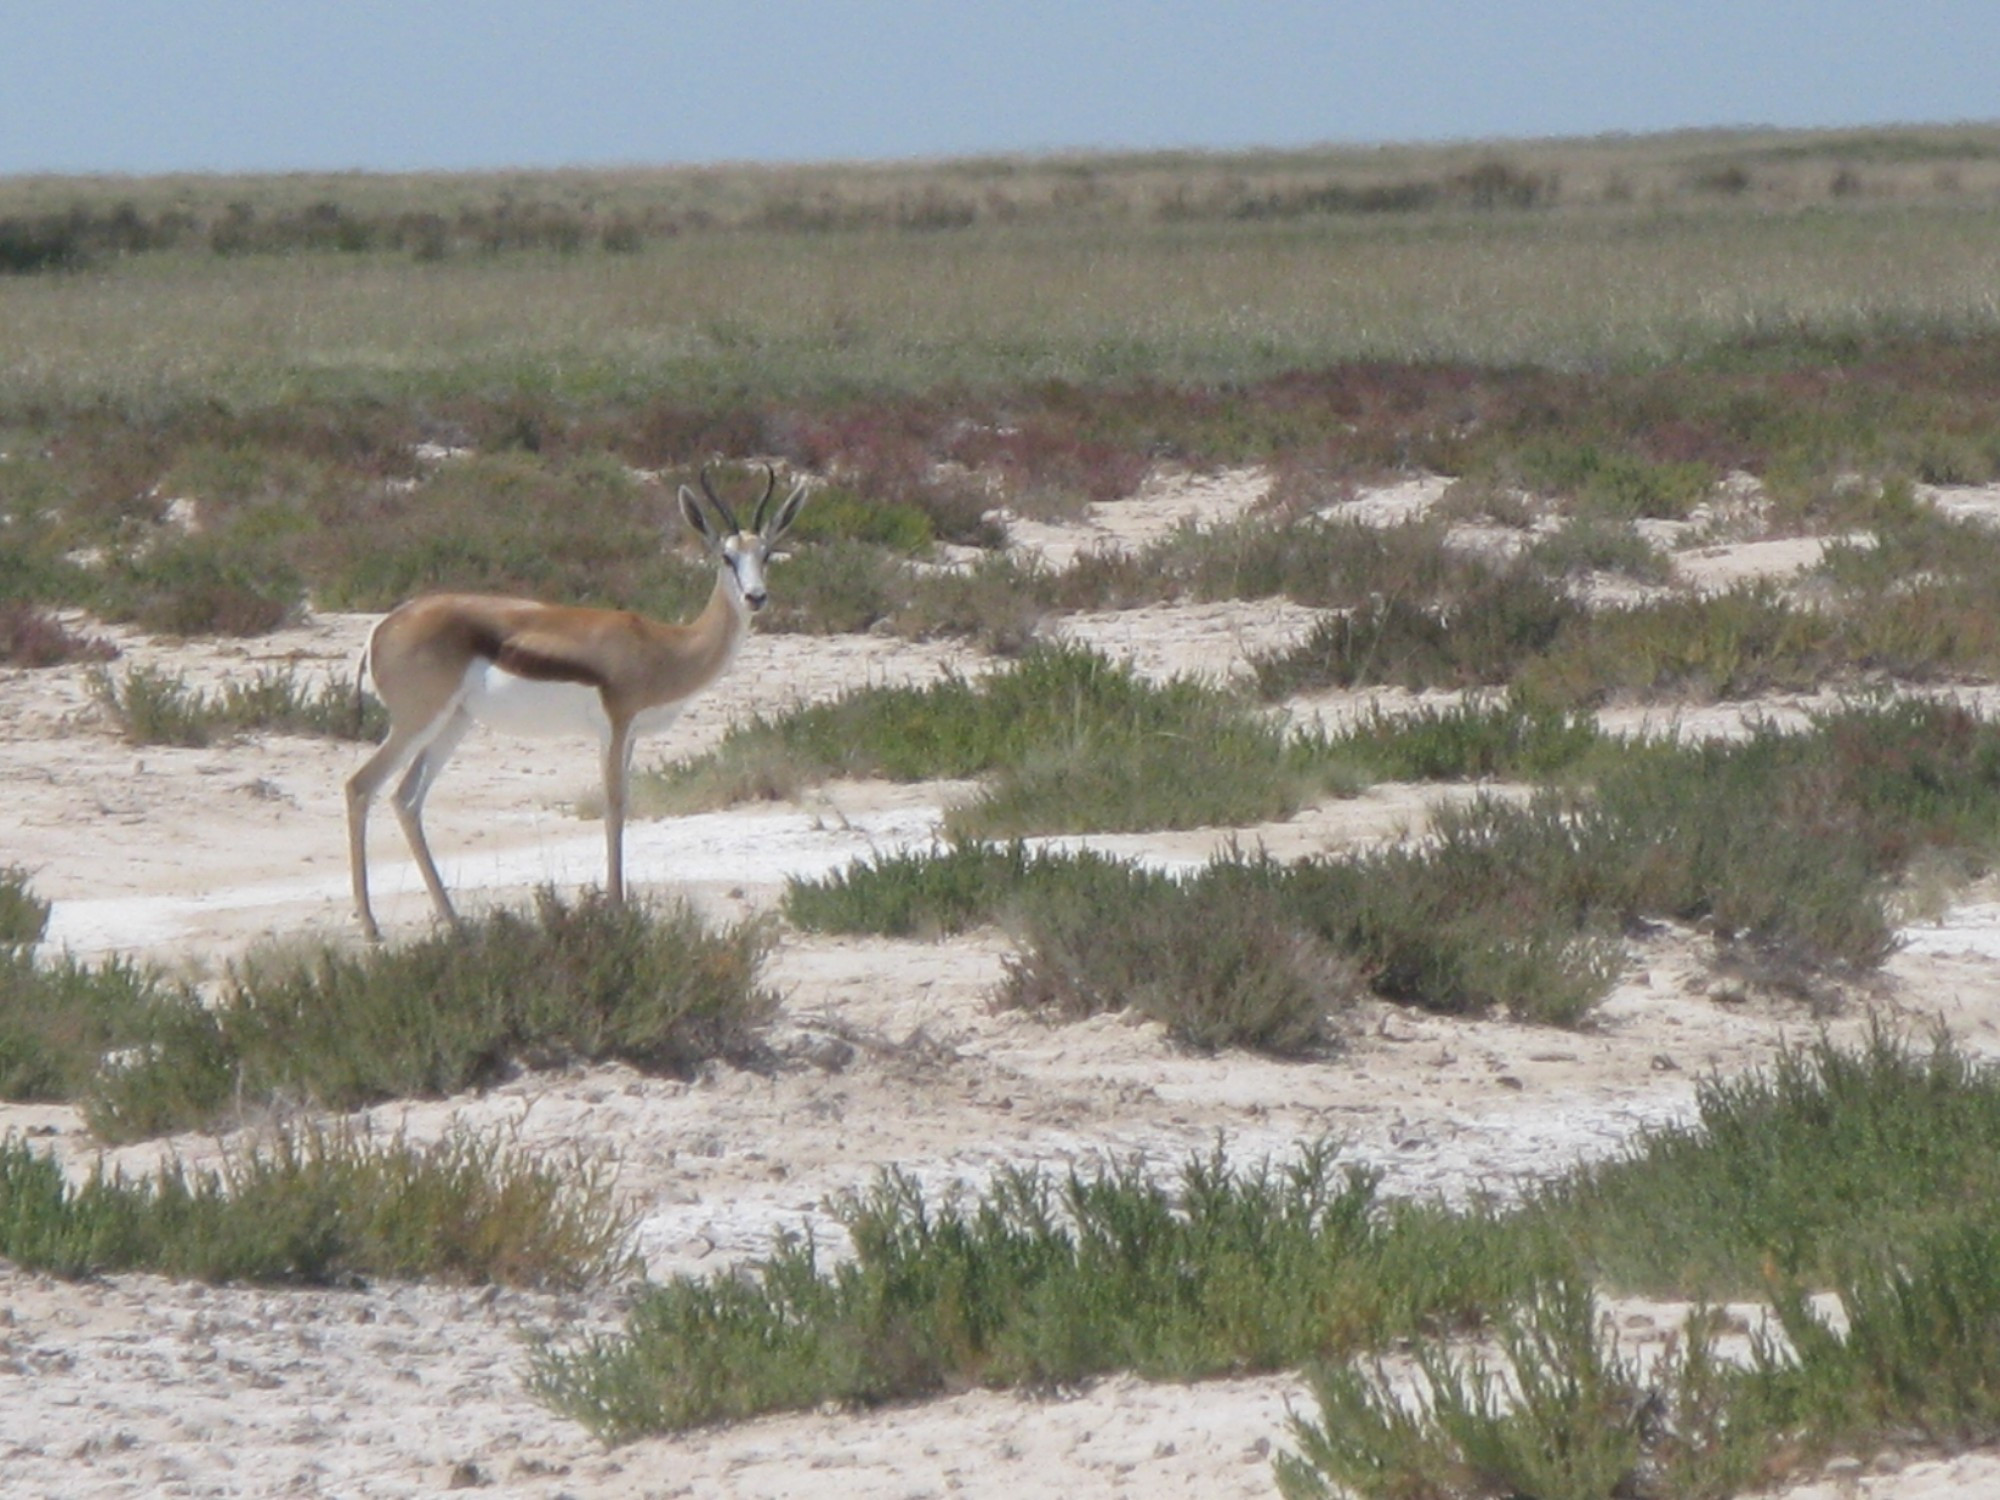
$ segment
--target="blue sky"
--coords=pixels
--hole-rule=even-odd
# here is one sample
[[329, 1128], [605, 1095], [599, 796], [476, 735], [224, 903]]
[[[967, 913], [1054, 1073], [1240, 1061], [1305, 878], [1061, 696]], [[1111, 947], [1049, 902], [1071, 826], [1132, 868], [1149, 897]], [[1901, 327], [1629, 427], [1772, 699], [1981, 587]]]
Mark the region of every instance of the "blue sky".
[[1721, 125], [1825, 126], [2000, 119], [2000, 4], [1993, 0], [1490, 0], [1211, 0], [961, 0], [250, 0], [0, 0], [0, 173], [462, 168], [894, 158], [1098, 148], [1273, 146], [1574, 135]]

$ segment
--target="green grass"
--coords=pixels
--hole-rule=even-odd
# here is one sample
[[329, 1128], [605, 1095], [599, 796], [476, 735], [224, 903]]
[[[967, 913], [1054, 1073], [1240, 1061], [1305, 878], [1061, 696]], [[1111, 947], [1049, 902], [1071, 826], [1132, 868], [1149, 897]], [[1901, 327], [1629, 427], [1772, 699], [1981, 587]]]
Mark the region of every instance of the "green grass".
[[1243, 824], [1287, 816], [1302, 803], [1312, 784], [1287, 755], [1283, 731], [1233, 695], [1186, 678], [1156, 686], [1085, 648], [1058, 644], [1033, 646], [1020, 659], [975, 681], [953, 674], [925, 687], [863, 688], [774, 718], [757, 717], [732, 727], [715, 751], [639, 781], [643, 807], [679, 811], [762, 797], [795, 795], [804, 786], [842, 776], [916, 780], [991, 777], [978, 799], [950, 814], [946, 827], [953, 836], [1010, 837], [1049, 832]]
[[0, 948], [14, 948], [39, 942], [46, 930], [51, 910], [49, 902], [35, 893], [31, 885], [32, 873], [19, 865], [0, 866]]
[[116, 958], [94, 966], [68, 957], [45, 965], [13, 953], [0, 966], [0, 1096], [77, 1101], [100, 1139], [124, 1140], [225, 1123], [243, 1109], [290, 1102], [343, 1111], [393, 1098], [436, 1096], [487, 1086], [519, 1069], [616, 1058], [648, 1071], [683, 1074], [716, 1057], [751, 1058], [775, 997], [756, 982], [771, 933], [754, 921], [711, 933], [689, 908], [612, 907], [595, 897], [570, 905], [545, 892], [530, 913], [497, 911], [453, 933], [361, 953], [331, 943], [256, 952], [231, 967], [212, 1001], [152, 970]]
[[[1321, 1361], [1322, 1424], [1298, 1419], [1303, 1455], [1280, 1465], [1288, 1494], [1317, 1495], [1312, 1470], [1385, 1496], [1518, 1491], [1612, 1500], [1645, 1473], [1680, 1476], [1664, 1493], [1723, 1494], [1838, 1444], [1918, 1431], [1950, 1444], [1992, 1432], [1991, 1306], [2000, 1294], [1989, 1202], [2000, 1077], [1940, 1042], [1925, 1055], [1878, 1034], [1855, 1053], [1822, 1042], [1787, 1054], [1773, 1073], [1702, 1085], [1696, 1126], [1642, 1135], [1622, 1160], [1577, 1170], [1507, 1212], [1390, 1203], [1324, 1143], [1281, 1165], [1231, 1166], [1220, 1151], [1188, 1161], [1170, 1187], [1138, 1163], [1067, 1175], [1008, 1169], [979, 1191], [932, 1196], [894, 1173], [840, 1206], [856, 1257], [824, 1266], [809, 1240], [786, 1240], [746, 1274], [676, 1280], [646, 1292], [621, 1334], [539, 1349], [531, 1383], [544, 1399], [612, 1441], [833, 1400], [876, 1404], [968, 1385], [1050, 1387], [1120, 1367], [1174, 1380]], [[1647, 1379], [1603, 1343], [1591, 1288], [1606, 1284], [1658, 1294], [1773, 1294], [1797, 1355], [1767, 1344], [1747, 1373], [1717, 1367], [1699, 1314], [1682, 1352]], [[1430, 1396], [1412, 1411], [1343, 1362], [1413, 1334]], [[1497, 1367], [1433, 1342], [1485, 1324], [1518, 1393], [1508, 1400], [1483, 1372]], [[1844, 1341], [1811, 1323], [1796, 1288], [1837, 1289], [1858, 1318]], [[1852, 1236], [1857, 1205], [1883, 1203], [1894, 1222], [1862, 1246]]]
[[308, 688], [292, 669], [261, 669], [249, 678], [228, 681], [212, 692], [191, 685], [184, 674], [141, 665], [129, 668], [121, 677], [100, 669], [92, 678], [93, 693], [131, 744], [199, 747], [233, 734], [268, 732], [373, 741], [387, 732], [387, 712], [373, 696], [358, 696], [353, 682], [333, 679]]
[[171, 1158], [148, 1177], [132, 1178], [99, 1166], [82, 1183], [68, 1181], [54, 1158], [11, 1136], [0, 1143], [0, 1254], [25, 1268], [76, 1278], [139, 1271], [218, 1282], [340, 1284], [374, 1276], [567, 1287], [603, 1279], [629, 1268], [631, 1224], [599, 1169], [580, 1163], [561, 1167], [461, 1134], [424, 1147], [327, 1129], [284, 1128], [263, 1144], [235, 1147], [217, 1168], [193, 1167]]
[[[1408, 1400], [1378, 1362], [1325, 1363], [1313, 1375], [1319, 1418], [1293, 1417], [1294, 1453], [1279, 1457], [1280, 1486], [1289, 1500], [1349, 1493], [1368, 1498], [1515, 1492], [1599, 1500], [1635, 1494], [1725, 1496], [1805, 1470], [1837, 1453], [1967, 1449], [2000, 1436], [2000, 1389], [1994, 1378], [2000, 1287], [2000, 1228], [1991, 1212], [1991, 1149], [2000, 1114], [1995, 1075], [1940, 1041], [1924, 1056], [1877, 1034], [1856, 1053], [1821, 1045], [1785, 1053], [1769, 1073], [1703, 1084], [1698, 1125], [1648, 1132], [1622, 1160], [1570, 1173], [1519, 1213], [1519, 1226], [1568, 1246], [1596, 1284], [1668, 1294], [1765, 1296], [1774, 1308], [1774, 1328], [1754, 1338], [1747, 1364], [1725, 1364], [1714, 1353], [1721, 1322], [1700, 1307], [1651, 1374], [1620, 1354], [1586, 1277], [1567, 1270], [1496, 1316], [1497, 1360], [1426, 1339], [1415, 1350], [1420, 1382]], [[1837, 1295], [1842, 1332], [1809, 1303], [1813, 1289]]]
[[1391, 1325], [1395, 1301], [1423, 1282], [1436, 1310], [1503, 1290], [1487, 1270], [1443, 1247], [1420, 1270], [1412, 1224], [1380, 1209], [1368, 1173], [1337, 1168], [1332, 1150], [1308, 1146], [1292, 1161], [1237, 1170], [1219, 1155], [1187, 1161], [1170, 1190], [1137, 1163], [1063, 1176], [1007, 1168], [980, 1194], [936, 1200], [893, 1173], [839, 1207], [856, 1247], [855, 1260], [823, 1267], [810, 1241], [789, 1240], [746, 1276], [678, 1279], [645, 1292], [622, 1335], [538, 1351], [531, 1383], [541, 1397], [611, 1441], [832, 1400], [874, 1403], [936, 1393], [965, 1383], [1050, 1388], [1120, 1367], [1170, 1379], [1289, 1361], [1303, 1348], [1333, 1348]]
[[[1425, 838], [1384, 849], [1284, 863], [1230, 854], [1180, 881], [1094, 856], [1037, 855], [957, 843], [927, 854], [860, 862], [823, 881], [793, 881], [786, 910], [796, 924], [851, 931], [950, 932], [984, 920], [1010, 924], [1024, 949], [1004, 998], [1072, 1017], [1131, 1004], [1194, 1044], [1310, 1048], [1357, 978], [1385, 998], [1455, 1015], [1502, 1011], [1524, 1020], [1573, 1025], [1607, 992], [1623, 965], [1622, 933], [1649, 920], [1703, 927], [1718, 949], [1762, 982], [1813, 998], [1879, 965], [1892, 949], [1894, 884], [1918, 859], [1941, 858], [1982, 869], [2000, 840], [2000, 735], [1961, 707], [1892, 699], [1830, 713], [1806, 733], [1761, 729], [1742, 742], [1609, 744], [1579, 719], [1513, 704], [1421, 714], [1405, 732], [1381, 722], [1302, 742], [1302, 752], [1325, 760], [1473, 775], [1508, 766], [1560, 777], [1525, 800], [1489, 796], [1435, 810]], [[1224, 934], [1205, 946], [1178, 934]]]

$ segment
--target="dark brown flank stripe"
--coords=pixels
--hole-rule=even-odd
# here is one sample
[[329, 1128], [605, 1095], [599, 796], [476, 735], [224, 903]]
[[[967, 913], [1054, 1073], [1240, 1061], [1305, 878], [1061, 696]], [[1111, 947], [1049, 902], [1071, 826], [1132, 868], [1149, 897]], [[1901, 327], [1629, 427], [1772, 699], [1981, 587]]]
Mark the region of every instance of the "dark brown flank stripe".
[[474, 650], [511, 674], [528, 680], [566, 682], [602, 689], [607, 685], [601, 676], [582, 664], [503, 643], [495, 636], [482, 633], [474, 641]]

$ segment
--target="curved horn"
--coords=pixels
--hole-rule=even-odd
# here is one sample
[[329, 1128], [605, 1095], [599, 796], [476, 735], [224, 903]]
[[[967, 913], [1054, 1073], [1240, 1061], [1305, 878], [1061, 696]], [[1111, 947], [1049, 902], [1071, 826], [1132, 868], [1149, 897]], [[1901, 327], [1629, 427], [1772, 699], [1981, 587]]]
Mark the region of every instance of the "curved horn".
[[761, 535], [766, 512], [775, 487], [775, 469], [768, 462], [764, 465], [767, 478], [765, 487], [754, 511], [752, 531]]
[[713, 507], [720, 515], [731, 532], [740, 532], [741, 528], [729, 508], [713, 490], [709, 477], [708, 466], [704, 465], [700, 471], [699, 480], [703, 492]]

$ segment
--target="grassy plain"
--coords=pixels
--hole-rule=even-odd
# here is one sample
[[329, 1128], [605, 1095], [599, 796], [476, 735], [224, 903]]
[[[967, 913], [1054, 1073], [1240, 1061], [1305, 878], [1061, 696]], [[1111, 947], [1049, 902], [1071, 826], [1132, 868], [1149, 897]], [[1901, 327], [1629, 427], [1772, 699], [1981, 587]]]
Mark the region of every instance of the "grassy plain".
[[[1150, 779], [1229, 782], [1253, 761], [1280, 813], [1335, 775], [1540, 775], [1550, 782], [1531, 807], [1476, 806], [1435, 847], [1280, 868], [1219, 861], [1193, 885], [1237, 943], [1190, 942], [1188, 897], [1106, 861], [1059, 864], [969, 842], [793, 891], [800, 922], [947, 930], [1005, 905], [1025, 938], [1008, 999], [1053, 1016], [1134, 1003], [1194, 1046], [1312, 1052], [1361, 989], [1438, 1009], [1576, 1022], [1608, 983], [1623, 925], [1669, 917], [1736, 944], [1785, 976], [1865, 969], [1887, 951], [1889, 896], [1918, 854], [1983, 869], [1996, 846], [1992, 730], [1956, 710], [1853, 710], [1806, 735], [1622, 753], [1576, 717], [1614, 697], [2000, 676], [2000, 554], [1915, 502], [1915, 484], [2000, 476], [2000, 129], [1694, 135], [1631, 142], [657, 173], [0, 182], [0, 602], [35, 653], [99, 654], [38, 612], [78, 605], [166, 633], [258, 633], [307, 604], [376, 607], [432, 584], [684, 609], [700, 569], [658, 556], [673, 480], [709, 458], [769, 457], [823, 479], [777, 625], [958, 634], [1020, 651], [1039, 615], [1143, 600], [1284, 596], [1340, 615], [1300, 651], [1257, 663], [1268, 697], [1331, 684], [1509, 685], [1495, 711], [1368, 728], [1337, 744], [1272, 730], [1261, 709], [1197, 690], [1146, 690], [1087, 657], [1025, 654], [1015, 674], [1069, 710], [1076, 744], [1123, 765], [1172, 740]], [[544, 1395], [613, 1436], [812, 1401], [1077, 1377], [1108, 1366], [1179, 1374], [1336, 1355], [1387, 1337], [1492, 1322], [1518, 1378], [1553, 1357], [1586, 1370], [1571, 1273], [1671, 1289], [1753, 1290], [1760, 1255], [1796, 1251], [1772, 1281], [1805, 1374], [1760, 1370], [1741, 1430], [1864, 1443], [1915, 1417], [1836, 1369], [1785, 1278], [1842, 1284], [1855, 1305], [1986, 1295], [1984, 1219], [1942, 1226], [1990, 1138], [1992, 1077], [1879, 1049], [1852, 1066], [1824, 1051], [1766, 1086], [1706, 1095], [1707, 1144], [1643, 1146], [1628, 1198], [1616, 1172], [1573, 1180], [1506, 1222], [1374, 1203], [1365, 1181], [1336, 1182], [1319, 1156], [1288, 1176], [1192, 1168], [1177, 1196], [1148, 1181], [1011, 1178], [962, 1216], [891, 1180], [849, 1214], [858, 1266], [830, 1273], [782, 1245], [753, 1277], [679, 1284], [647, 1294], [626, 1335], [540, 1359]], [[218, 1007], [123, 965], [41, 965], [24, 954], [47, 913], [23, 871], [6, 880], [5, 1038], [15, 1091], [93, 1100], [108, 1133], [145, 1134], [257, 1097], [302, 1093], [329, 1105], [459, 1088], [523, 1059], [621, 1057], [687, 1068], [744, 1046], [773, 1002], [753, 982], [768, 930], [722, 935], [545, 907], [403, 951], [244, 968]], [[874, 695], [744, 729], [759, 775], [793, 783], [959, 732], [972, 744], [906, 774], [999, 770], [966, 833], [1169, 822], [1029, 723], [1034, 751], [996, 743], [1029, 721], [958, 684]], [[1564, 581], [1596, 567], [1659, 581], [1634, 522], [1685, 520], [1741, 469], [1763, 482], [1771, 531], [1866, 528], [1874, 545], [1835, 548], [1814, 580], [1820, 603], [1755, 591], [1588, 612]], [[1154, 463], [1268, 465], [1275, 504], [1239, 526], [1057, 576], [1000, 557], [981, 512], [995, 500], [1056, 515], [1130, 493]], [[1849, 1202], [1913, 1180], [1910, 1162], [1949, 1160], [1951, 1180], [1908, 1210], [1917, 1269], [1861, 1266], [1801, 1203], [1823, 1181], [1810, 1126], [1876, 1088], [1880, 1130], [1858, 1145]], [[1453, 505], [1474, 518], [1566, 513], [1595, 530], [1537, 544], [1518, 565], [1465, 560], [1432, 524], [1364, 534], [1313, 514], [1359, 481], [1428, 468], [1461, 481]], [[275, 721], [337, 729], [345, 699], [311, 699], [289, 679], [210, 702], [163, 676], [103, 678], [103, 696], [135, 739], [234, 732]], [[0, 1160], [0, 1217], [53, 1237], [44, 1264], [158, 1264], [200, 1274], [288, 1276], [283, 1255], [226, 1270], [148, 1247], [121, 1261], [68, 1254], [95, 1232], [26, 1149]], [[1390, 1433], [1402, 1462], [1462, 1465], [1518, 1441], [1500, 1413], [1466, 1407]], [[1367, 1452], [1365, 1421], [1388, 1420], [1366, 1381], [1328, 1376], [1322, 1407], [1364, 1433], [1364, 1451], [1316, 1450], [1330, 1474]], [[676, 995], [654, 972], [689, 955], [733, 986], [720, 999]], [[240, 1184], [161, 1178], [151, 1199], [198, 1200], [203, 1214]], [[1634, 1463], [1623, 1448], [1574, 1494], [1628, 1493]], [[988, 554], [963, 575], [918, 574], [943, 541]], [[1984, 1358], [1975, 1327], [1933, 1342], [1969, 1368]], [[360, 1163], [361, 1196], [377, 1200], [403, 1160]], [[99, 1191], [105, 1222], [128, 1227], [153, 1209]], [[1673, 1264], [1633, 1265], [1616, 1244], [1677, 1245]], [[617, 1259], [609, 1229], [578, 1237], [587, 1268]], [[1633, 1201], [1681, 1203], [1672, 1240]], [[1677, 1411], [1700, 1416], [1699, 1371], [1684, 1365]], [[495, 1163], [475, 1149], [433, 1200]], [[1783, 1161], [1743, 1121], [1784, 1126]]]
[[[0, 222], [112, 224], [121, 211], [152, 233], [111, 240], [72, 273], [0, 277], [0, 312], [10, 331], [0, 410], [20, 413], [109, 400], [139, 414], [215, 399], [240, 408], [309, 398], [415, 400], [525, 392], [585, 403], [607, 399], [806, 401], [1042, 382], [1247, 380], [1350, 360], [1447, 360], [1570, 367], [1682, 358], [1745, 335], [1878, 326], [1993, 328], [2000, 256], [2000, 136], [1968, 130], [1815, 136], [1692, 135], [1640, 142], [1229, 157], [1122, 158], [722, 172], [0, 182]], [[426, 213], [456, 228], [437, 254], [390, 231]], [[237, 250], [221, 234], [233, 215], [271, 231]], [[603, 248], [608, 225], [636, 226], [624, 250]], [[569, 238], [497, 230], [569, 223]], [[359, 226], [353, 235], [312, 234], [315, 222]]]

